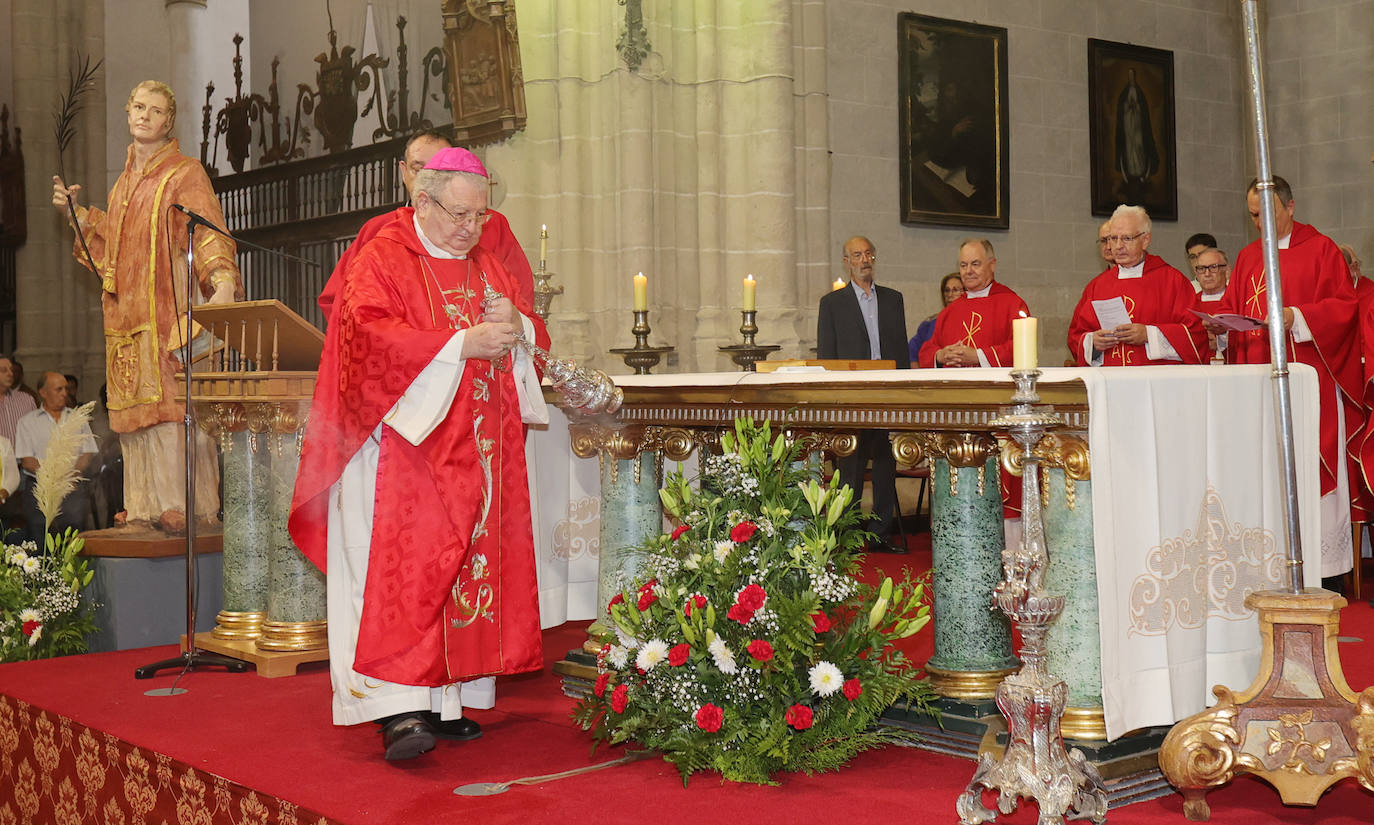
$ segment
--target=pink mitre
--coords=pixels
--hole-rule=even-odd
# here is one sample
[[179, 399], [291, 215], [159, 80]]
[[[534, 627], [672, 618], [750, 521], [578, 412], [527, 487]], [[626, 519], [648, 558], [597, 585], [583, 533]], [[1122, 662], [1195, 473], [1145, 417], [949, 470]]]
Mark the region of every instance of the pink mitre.
[[482, 163], [474, 154], [467, 150], [459, 147], [451, 147], [442, 149], [433, 155], [423, 168], [428, 170], [475, 173], [484, 177], [489, 177], [487, 171]]

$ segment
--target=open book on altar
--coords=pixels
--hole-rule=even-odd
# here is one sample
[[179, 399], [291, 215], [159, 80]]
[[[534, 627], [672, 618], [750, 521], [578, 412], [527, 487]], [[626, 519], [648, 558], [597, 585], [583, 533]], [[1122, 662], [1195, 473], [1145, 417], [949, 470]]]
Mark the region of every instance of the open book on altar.
[[1266, 325], [1263, 320], [1243, 315], [1231, 313], [1210, 314], [1196, 310], [1190, 310], [1196, 315], [1205, 321], [1212, 321], [1224, 327], [1229, 331], [1244, 332], [1262, 328]]

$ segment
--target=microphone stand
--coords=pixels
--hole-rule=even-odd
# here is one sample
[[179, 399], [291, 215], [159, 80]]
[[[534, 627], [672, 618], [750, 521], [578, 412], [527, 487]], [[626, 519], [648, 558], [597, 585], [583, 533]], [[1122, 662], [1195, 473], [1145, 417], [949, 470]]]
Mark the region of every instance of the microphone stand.
[[[186, 295], [186, 328], [182, 343], [182, 356], [185, 379], [184, 429], [186, 462], [185, 499], [186, 527], [186, 647], [180, 655], [136, 668], [135, 679], [150, 679], [160, 671], [170, 669], [190, 670], [196, 667], [223, 667], [230, 672], [240, 673], [249, 670], [249, 662], [196, 649], [195, 640], [196, 608], [195, 553], [196, 518], [195, 509], [195, 439], [191, 387], [192, 346], [191, 321], [192, 298], [196, 284], [194, 269], [194, 232], [198, 223], [232, 239], [231, 235], [196, 213], [178, 204], [173, 206], [188, 216], [186, 255], [187, 274]], [[173, 695], [186, 692], [184, 688], [171, 687], [147, 692], [158, 695]]]

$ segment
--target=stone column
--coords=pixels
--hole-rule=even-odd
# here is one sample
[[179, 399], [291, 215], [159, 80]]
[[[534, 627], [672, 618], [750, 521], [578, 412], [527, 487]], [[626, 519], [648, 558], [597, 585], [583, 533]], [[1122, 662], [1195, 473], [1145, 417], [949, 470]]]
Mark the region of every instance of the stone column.
[[271, 461], [269, 452], [258, 437], [240, 424], [236, 431], [220, 430], [220, 441], [223, 459], [223, 498], [224, 520], [223, 545], [223, 608], [217, 616], [213, 637], [225, 640], [258, 638], [268, 607], [268, 539], [271, 516]]
[[1002, 508], [995, 444], [983, 436], [934, 437], [927, 442], [932, 461], [931, 484], [932, 569], [934, 652], [926, 666], [933, 688], [942, 696], [955, 699], [987, 699], [995, 696], [997, 684], [1018, 666], [1011, 644], [1010, 626], [1005, 616], [992, 608], [992, 590], [1002, 578], [1001, 555], [1004, 546]]
[[300, 458], [300, 443], [295, 432], [275, 432], [266, 437], [272, 444], [271, 480], [271, 519], [269, 527], [269, 569], [267, 619], [263, 626], [263, 634], [256, 642], [257, 649], [272, 651], [301, 651], [327, 648], [326, 621], [326, 594], [324, 574], [302, 554], [291, 539], [286, 525]]

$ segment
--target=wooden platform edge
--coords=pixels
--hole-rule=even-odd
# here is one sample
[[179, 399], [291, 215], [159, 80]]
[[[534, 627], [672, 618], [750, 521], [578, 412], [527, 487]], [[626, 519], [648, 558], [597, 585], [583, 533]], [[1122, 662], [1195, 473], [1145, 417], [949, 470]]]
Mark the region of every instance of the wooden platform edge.
[[[195, 642], [197, 649], [230, 657], [254, 664], [258, 675], [267, 678], [278, 678], [296, 675], [298, 667], [303, 664], [328, 660], [329, 654], [327, 647], [309, 651], [281, 652], [259, 651], [253, 640], [226, 640], [215, 638], [210, 631], [195, 634]], [[186, 650], [186, 637], [182, 633], [180, 640], [182, 650]]]

